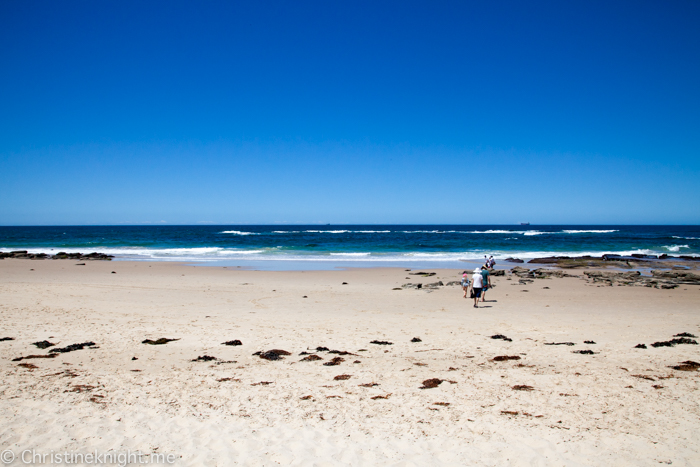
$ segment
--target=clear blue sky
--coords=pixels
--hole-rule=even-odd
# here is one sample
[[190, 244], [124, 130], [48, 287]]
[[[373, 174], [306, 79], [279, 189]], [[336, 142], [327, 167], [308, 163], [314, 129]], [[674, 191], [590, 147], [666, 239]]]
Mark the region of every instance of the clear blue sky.
[[31, 1], [0, 2], [0, 225], [160, 223], [504, 223], [577, 224], [662, 223], [700, 224], [700, 1], [326, 2]]

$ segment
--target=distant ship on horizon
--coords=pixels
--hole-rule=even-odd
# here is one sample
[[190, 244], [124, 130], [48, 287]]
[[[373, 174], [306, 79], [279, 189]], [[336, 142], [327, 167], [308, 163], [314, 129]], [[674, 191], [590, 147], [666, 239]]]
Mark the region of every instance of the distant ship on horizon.
[[525, 226], [530, 225], [530, 223], [528, 222], [521, 222], [520, 225]]

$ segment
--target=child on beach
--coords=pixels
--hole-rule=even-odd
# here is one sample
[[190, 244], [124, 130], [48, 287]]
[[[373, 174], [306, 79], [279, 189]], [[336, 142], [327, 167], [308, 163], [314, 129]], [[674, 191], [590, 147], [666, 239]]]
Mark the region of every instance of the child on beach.
[[466, 298], [469, 287], [470, 282], [469, 280], [467, 271], [463, 271], [463, 277], [462, 275], [461, 285], [463, 289], [464, 293], [463, 298]]

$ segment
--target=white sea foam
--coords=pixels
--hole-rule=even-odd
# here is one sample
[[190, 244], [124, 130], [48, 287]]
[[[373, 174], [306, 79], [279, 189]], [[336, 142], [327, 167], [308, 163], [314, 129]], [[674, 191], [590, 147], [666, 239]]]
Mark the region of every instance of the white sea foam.
[[686, 237], [678, 236], [674, 236], [671, 238], [681, 239], [698, 240], [700, 239], [700, 238], [694, 237]]
[[679, 252], [681, 248], [690, 248], [689, 245], [673, 245], [669, 246], [663, 246], [664, 249], [665, 247], [668, 251], [675, 252]]
[[227, 234], [244, 235], [261, 235], [258, 233], [251, 232], [237, 231], [234, 230], [230, 231], [223, 231], [219, 233], [223, 234]]
[[[433, 262], [437, 263], [467, 261], [482, 261], [485, 254], [491, 255], [502, 264], [504, 258], [513, 257], [525, 260], [542, 257], [557, 256], [579, 257], [584, 256], [600, 256], [604, 254], [613, 254], [623, 256], [629, 256], [633, 254], [654, 255], [671, 252], [678, 252], [682, 248], [689, 248], [689, 245], [670, 245], [655, 249], [642, 249], [623, 251], [505, 251], [479, 249], [459, 252], [369, 252], [365, 251], [345, 252], [316, 252], [308, 250], [290, 250], [279, 247], [259, 249], [243, 249], [214, 247], [180, 248], [104, 247], [95, 244], [89, 248], [24, 248], [30, 253], [42, 253], [55, 254], [59, 251], [70, 253], [85, 253], [98, 252], [114, 255], [116, 260], [179, 261], [219, 261], [223, 260], [284, 261], [307, 261], [326, 262], [330, 261], [353, 262]], [[18, 249], [0, 246], [0, 251], [8, 251]], [[696, 257], [700, 255], [689, 254]]]
[[562, 232], [571, 234], [580, 233], [610, 233], [617, 232], [620, 230], [565, 230]]
[[366, 257], [371, 255], [371, 253], [367, 252], [357, 252], [355, 253], [330, 253], [330, 256], [353, 257]]
[[335, 234], [342, 233], [347, 233], [351, 231], [346, 230], [328, 230], [324, 231], [320, 230], [307, 230], [303, 232], [310, 233], [331, 233]]

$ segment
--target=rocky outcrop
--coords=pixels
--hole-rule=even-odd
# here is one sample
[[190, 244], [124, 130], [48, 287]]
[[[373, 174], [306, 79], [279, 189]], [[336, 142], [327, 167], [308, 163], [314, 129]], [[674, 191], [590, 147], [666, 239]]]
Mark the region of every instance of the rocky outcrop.
[[664, 271], [652, 270], [651, 273], [653, 278], [662, 279], [671, 282], [675, 284], [687, 284], [700, 285], [700, 275], [693, 273], [685, 271]]
[[96, 252], [87, 254], [79, 253], [73, 253], [59, 252], [54, 255], [50, 255], [45, 253], [29, 253], [25, 250], [18, 250], [20, 251], [0, 252], [0, 259], [8, 258], [19, 259], [44, 260], [69, 259], [72, 260], [111, 260], [115, 256]]

